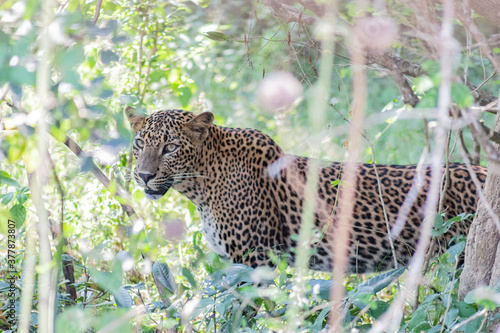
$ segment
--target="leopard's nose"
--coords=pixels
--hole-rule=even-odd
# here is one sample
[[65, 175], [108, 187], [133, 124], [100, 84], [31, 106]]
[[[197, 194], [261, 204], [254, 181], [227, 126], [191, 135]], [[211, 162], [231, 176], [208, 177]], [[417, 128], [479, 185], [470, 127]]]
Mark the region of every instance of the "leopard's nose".
[[156, 176], [156, 172], [155, 174], [145, 173], [138, 173], [139, 177], [143, 180], [146, 185], [147, 185], [148, 181], [152, 179]]

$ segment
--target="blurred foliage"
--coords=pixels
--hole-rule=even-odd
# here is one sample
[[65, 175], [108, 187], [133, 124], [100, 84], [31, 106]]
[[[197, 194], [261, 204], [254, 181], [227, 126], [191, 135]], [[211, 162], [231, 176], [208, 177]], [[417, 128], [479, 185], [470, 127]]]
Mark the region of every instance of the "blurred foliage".
[[[346, 152], [347, 122], [351, 109], [352, 77], [346, 47], [340, 42], [334, 62], [329, 102], [336, 107], [328, 109], [324, 138], [318, 142], [309, 128], [308, 100], [321, 62], [321, 50], [312, 38], [315, 27], [283, 22], [260, 2], [219, 0], [103, 1], [97, 22], [93, 23], [97, 1], [71, 0], [54, 3], [55, 19], [47, 28], [53, 42], [50, 90], [50, 154], [53, 166], [52, 181], [46, 189], [46, 204], [52, 224], [63, 222], [67, 253], [54, 256], [74, 262], [77, 298], [74, 302], [66, 292], [61, 273], [57, 285], [56, 332], [79, 332], [96, 331], [140, 305], [146, 306], [146, 315], [135, 317], [119, 328], [120, 332], [194, 328], [198, 331], [275, 331], [287, 328], [286, 311], [290, 302], [300, 302], [302, 330], [313, 332], [324, 330], [329, 309], [328, 296], [331, 283], [327, 274], [310, 271], [305, 299], [294, 299], [294, 274], [284, 261], [274, 270], [229, 264], [207, 249], [199, 227], [199, 216], [192, 203], [172, 191], [160, 201], [147, 201], [141, 189], [130, 183], [130, 144], [133, 137], [122, 111], [126, 105], [135, 105], [140, 112], [179, 108], [196, 111], [213, 111], [218, 125], [253, 127], [270, 134], [287, 152], [303, 155], [313, 155], [332, 160], [341, 160]], [[7, 218], [15, 221], [17, 243], [15, 261], [22, 278], [16, 281], [16, 306], [19, 307], [27, 230], [37, 219], [29, 191], [27, 176], [39, 162], [34, 131], [39, 103], [35, 90], [37, 66], [41, 60], [39, 37], [44, 30], [40, 23], [40, 0], [5, 0], [0, 5], [0, 105], [2, 122], [17, 127], [0, 133], [0, 213], [1, 261], [6, 261]], [[369, 68], [367, 116], [396, 111], [389, 119], [375, 118], [367, 124], [364, 161], [369, 163], [374, 155], [377, 163], [416, 163], [425, 148], [424, 121], [397, 119], [409, 111], [402, 103], [398, 87], [385, 69]], [[419, 308], [406, 307], [401, 331], [441, 331], [498, 304], [499, 289], [472, 296], [459, 303], [456, 295], [457, 273], [456, 254], [461, 248], [454, 248], [435, 260], [428, 276], [429, 286], [422, 289]], [[381, 276], [350, 276], [346, 282], [345, 326], [363, 331], [388, 308], [398, 288], [392, 281], [404, 272], [396, 269]], [[276, 70], [292, 72], [304, 84], [304, 98], [287, 114], [269, 114], [259, 108], [255, 94], [262, 77]], [[136, 212], [144, 218], [145, 229], [133, 234], [128, 219], [115, 199], [88, 171], [88, 164], [79, 160], [62, 143], [68, 134], [93, 155], [112, 183], [129, 189]], [[432, 108], [437, 104], [438, 68], [413, 81], [422, 99], [420, 107]], [[457, 72], [467, 67], [471, 82], [482, 82], [484, 72], [492, 72], [490, 64], [474, 49], [459, 62]], [[0, 280], [0, 328], [8, 333], [17, 331], [17, 318], [12, 325], [2, 314], [6, 309], [8, 284]], [[404, 48], [400, 42], [393, 45], [396, 52], [421, 60], [423, 51], [408, 37]], [[404, 25], [411, 11], [402, 4], [389, 1], [395, 20]], [[453, 87], [453, 100], [460, 105], [471, 105], [470, 94], [459, 84]], [[353, 22], [355, 1], [347, 1], [342, 8], [342, 22]], [[36, 331], [38, 290], [35, 284], [31, 322], [32, 331]], [[463, 327], [466, 333], [478, 330], [483, 317], [478, 316]], [[181, 226], [183, 236], [169, 241], [172, 225]], [[498, 82], [487, 82], [483, 88], [490, 91]], [[165, 287], [160, 292], [156, 289], [153, 279]]]

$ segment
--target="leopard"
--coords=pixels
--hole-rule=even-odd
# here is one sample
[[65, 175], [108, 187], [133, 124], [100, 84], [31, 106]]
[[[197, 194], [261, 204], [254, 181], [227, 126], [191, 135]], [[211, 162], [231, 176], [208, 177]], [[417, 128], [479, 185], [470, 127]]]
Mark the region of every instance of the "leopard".
[[[188, 198], [197, 207], [201, 220], [201, 229], [209, 245], [221, 258], [253, 267], [275, 265], [275, 254], [286, 254], [290, 263], [294, 266], [298, 251], [308, 250], [297, 246], [306, 200], [306, 185], [311, 174], [317, 177], [316, 196], [308, 199], [314, 203], [313, 230], [316, 237], [309, 243], [308, 267], [313, 270], [328, 272], [333, 271], [333, 248], [339, 209], [338, 205], [339, 193], [345, 185], [342, 181], [346, 166], [344, 162], [328, 162], [324, 165], [310, 158], [286, 154], [271, 137], [257, 130], [215, 126], [212, 112], [195, 113], [181, 110], [167, 110], [154, 112], [150, 115], [137, 115], [133, 108], [127, 108], [128, 119], [136, 135], [133, 141], [133, 154], [136, 160], [133, 176], [147, 198], [155, 200], [160, 199], [172, 188]], [[354, 208], [349, 222], [351, 226], [348, 236], [347, 266], [349, 272], [358, 274], [384, 271], [409, 264], [418, 241], [432, 172], [430, 166], [358, 163], [354, 193]], [[479, 197], [476, 183], [482, 187], [488, 174], [485, 167], [450, 162], [447, 168], [448, 184], [444, 189], [442, 204], [444, 218], [474, 214]], [[471, 223], [469, 219], [462, 223], [454, 223], [444, 235], [447, 242], [460, 234], [466, 235]]]

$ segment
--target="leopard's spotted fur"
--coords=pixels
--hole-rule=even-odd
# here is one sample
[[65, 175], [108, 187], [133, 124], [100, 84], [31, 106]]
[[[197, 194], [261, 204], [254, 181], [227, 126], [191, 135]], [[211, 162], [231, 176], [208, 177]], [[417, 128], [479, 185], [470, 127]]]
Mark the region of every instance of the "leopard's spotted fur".
[[[175, 110], [158, 112], [146, 118], [129, 114], [129, 120], [137, 134], [134, 144], [134, 154], [137, 161], [134, 176], [140, 186], [144, 187], [148, 198], [159, 199], [171, 187], [188, 197], [197, 207], [201, 215], [203, 232], [212, 248], [220, 255], [251, 266], [268, 264], [267, 250], [287, 251], [293, 254], [297, 238], [291, 236], [299, 233], [303, 208], [306, 177], [310, 163], [307, 158], [286, 155], [270, 137], [256, 130], [226, 128], [213, 125], [213, 115], [207, 112], [197, 116], [189, 112]], [[349, 269], [357, 273], [384, 270], [394, 267], [373, 164], [360, 164], [359, 169], [350, 246]], [[332, 271], [331, 243], [333, 239], [334, 210], [342, 167], [341, 162], [318, 168], [319, 178], [314, 219], [315, 227], [323, 234], [314, 245], [316, 252], [310, 258], [309, 267], [317, 270]], [[389, 222], [392, 226], [414, 181], [416, 165], [376, 165]], [[475, 186], [465, 166], [453, 163], [450, 167], [450, 182], [444, 202], [447, 218], [463, 213], [474, 213], [478, 198]], [[398, 262], [404, 265], [408, 263], [417, 242], [430, 174], [429, 168], [423, 174], [423, 187], [416, 197], [400, 233], [394, 242]], [[454, 224], [447, 235], [448, 239], [459, 232], [466, 232], [468, 227]], [[481, 182], [487, 177], [485, 168], [474, 166], [474, 171]]]

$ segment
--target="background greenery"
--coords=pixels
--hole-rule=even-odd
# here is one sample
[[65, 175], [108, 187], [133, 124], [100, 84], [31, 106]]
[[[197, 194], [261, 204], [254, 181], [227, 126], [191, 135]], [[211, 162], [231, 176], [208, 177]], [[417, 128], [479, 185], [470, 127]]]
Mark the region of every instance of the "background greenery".
[[[130, 178], [130, 144], [133, 137], [123, 113], [125, 105], [134, 105], [146, 114], [156, 110], [180, 108], [193, 111], [213, 111], [217, 125], [256, 128], [272, 136], [289, 153], [340, 161], [346, 153], [347, 125], [351, 109], [352, 75], [346, 47], [339, 37], [334, 60], [328, 102], [336, 107], [328, 107], [320, 142], [310, 128], [310, 99], [323, 53], [313, 39], [316, 27], [284, 22], [260, 1], [173, 1], [103, 1], [97, 23], [93, 23], [96, 1], [71, 0], [54, 4], [55, 19], [48, 28], [54, 45], [51, 60], [51, 109], [49, 114], [51, 173], [45, 199], [52, 224], [63, 222], [67, 254], [62, 256], [55, 240], [52, 245], [55, 267], [59, 267], [61, 258], [74, 260], [77, 298], [74, 302], [65, 292], [62, 273], [57, 275], [55, 328], [57, 332], [98, 331], [117, 318], [122, 325], [120, 331], [160, 331], [169, 329], [205, 331], [238, 331], [295, 330], [316, 332], [325, 328], [329, 304], [330, 275], [310, 271], [303, 290], [296, 291], [294, 271], [282, 262], [276, 270], [250, 268], [223, 262], [207, 248], [199, 227], [199, 216], [192, 203], [172, 191], [160, 201], [149, 201]], [[39, 104], [35, 90], [36, 70], [41, 58], [40, 33], [41, 2], [7, 0], [0, 3], [0, 76], [1, 118], [3, 122], [14, 122], [18, 129], [1, 132], [0, 238], [7, 236], [7, 217], [16, 221], [17, 243], [16, 265], [21, 273], [15, 302], [19, 308], [28, 227], [37, 221], [27, 177], [37, 163], [36, 137], [34, 133], [34, 121]], [[470, 332], [479, 331], [485, 309], [495, 308], [497, 303], [481, 301], [473, 295], [464, 302], [458, 302], [454, 292], [458, 281], [455, 254], [464, 248], [457, 247], [436, 259], [418, 298], [420, 303], [408, 302], [400, 331], [445, 331], [472, 316], [478, 317], [458, 329]], [[362, 162], [372, 162], [372, 153], [377, 163], [392, 164], [417, 163], [426, 146], [425, 121], [393, 117], [386, 120], [375, 118], [367, 123]], [[381, 276], [350, 276], [346, 282], [345, 327], [366, 330], [387, 309], [400, 284], [389, 284], [404, 271], [396, 270]], [[266, 112], [258, 105], [256, 91], [263, 77], [276, 70], [292, 72], [304, 85], [304, 97], [289, 112], [277, 114]], [[134, 234], [119, 203], [89, 171], [88, 160], [81, 161], [62, 144], [67, 134], [90, 153], [114, 184], [128, 188], [132, 198], [131, 203], [145, 224], [144, 231]], [[400, 90], [387, 71], [377, 66], [368, 66], [367, 116], [398, 110], [396, 116], [410, 111], [402, 102]], [[458, 59], [456, 73], [462, 73], [467, 66], [470, 81], [480, 83], [493, 69], [474, 47], [468, 56]], [[416, 61], [427, 61], [425, 53], [403, 29], [404, 42], [394, 42], [395, 51]], [[410, 11], [403, 3], [388, 1], [387, 5], [394, 19], [404, 27]], [[161, 298], [150, 274], [152, 262], [158, 260], [161, 283], [174, 292]], [[355, 15], [355, 1], [343, 1], [340, 24], [351, 23]], [[37, 288], [35, 284], [30, 330], [37, 331]], [[142, 305], [146, 306], [147, 314], [124, 321], [121, 316]], [[291, 303], [300, 307], [301, 314], [297, 323], [286, 316]], [[1, 330], [15, 332], [17, 328], [0, 315]], [[0, 304], [7, 305], [6, 283], [0, 281]], [[482, 89], [494, 93], [499, 81], [486, 82]], [[0, 246], [2, 266], [6, 258], [7, 244], [3, 240]], [[466, 37], [457, 23], [457, 37], [462, 43]], [[175, 276], [176, 292], [168, 280]], [[423, 109], [433, 119], [433, 108]]]

